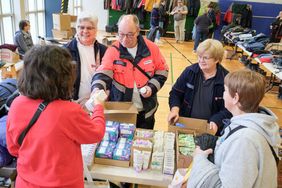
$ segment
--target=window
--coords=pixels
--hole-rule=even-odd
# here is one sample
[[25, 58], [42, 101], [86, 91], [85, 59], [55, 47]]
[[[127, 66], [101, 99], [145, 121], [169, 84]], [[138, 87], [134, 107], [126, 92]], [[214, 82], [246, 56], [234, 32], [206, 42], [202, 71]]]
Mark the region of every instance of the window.
[[30, 30], [34, 42], [35, 44], [38, 37], [39, 36], [44, 37], [46, 36], [45, 29], [45, 15], [44, 0], [25, 0], [25, 9], [26, 17], [30, 22], [31, 27]]
[[13, 37], [15, 32], [14, 17], [14, 13], [12, 0], [0, 0], [0, 44], [8, 43], [9, 44], [13, 44]]
[[82, 10], [82, 1], [80, 0], [69, 0], [69, 9], [68, 13], [69, 13], [73, 15], [78, 15]]

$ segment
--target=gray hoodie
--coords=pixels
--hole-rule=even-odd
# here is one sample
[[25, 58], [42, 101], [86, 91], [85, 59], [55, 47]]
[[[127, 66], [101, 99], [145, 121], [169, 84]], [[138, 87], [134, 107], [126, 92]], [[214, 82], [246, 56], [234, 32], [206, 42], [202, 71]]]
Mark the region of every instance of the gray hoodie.
[[[250, 188], [248, 187], [261, 188], [265, 187], [272, 188], [277, 187], [277, 169], [275, 160], [269, 145], [269, 144], [273, 147], [278, 157], [278, 150], [277, 145], [280, 145], [281, 141], [279, 133], [279, 127], [277, 123], [277, 117], [269, 110], [265, 108], [260, 108], [260, 113], [248, 113], [236, 116], [231, 119], [231, 123], [225, 130], [223, 136], [218, 139], [215, 151], [215, 164], [208, 161], [206, 155], [195, 155], [192, 170], [189, 178], [187, 187], [191, 188], [196, 187], [234, 187]], [[241, 125], [246, 127], [235, 132], [225, 140], [225, 138], [231, 130]]]
[[15, 33], [14, 42], [14, 43], [18, 48], [18, 52], [21, 54], [25, 54], [29, 49], [33, 47], [33, 41], [30, 33], [28, 33], [22, 30], [20, 30]]

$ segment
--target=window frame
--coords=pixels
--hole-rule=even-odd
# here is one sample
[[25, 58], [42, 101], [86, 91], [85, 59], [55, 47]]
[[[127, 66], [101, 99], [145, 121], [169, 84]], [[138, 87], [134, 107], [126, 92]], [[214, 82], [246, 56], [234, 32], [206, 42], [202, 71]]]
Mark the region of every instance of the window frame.
[[[25, 16], [29, 21], [31, 16], [31, 15], [35, 14], [35, 23], [31, 23], [31, 27], [34, 27], [35, 29], [35, 34], [31, 35], [37, 37], [35, 38], [33, 37], [34, 43], [37, 40], [38, 36], [45, 37], [46, 35], [46, 26], [45, 13], [44, 0], [42, 0], [43, 4], [42, 7], [44, 8], [40, 10], [38, 8], [38, 1], [36, 0], [34, 0], [34, 4], [35, 10], [29, 10], [29, 0], [24, 0], [25, 2], [24, 7], [25, 5]], [[42, 34], [38, 33], [40, 32], [39, 27], [39, 14], [42, 14], [43, 16], [43, 24], [42, 22], [43, 27], [42, 29], [43, 33]]]
[[[15, 20], [14, 5], [14, 1], [10, 0], [9, 1], [11, 9], [11, 13], [7, 13], [3, 14], [2, 11], [3, 13], [2, 6], [2, 1], [8, 1], [6, 0], [0, 0], [0, 32], [1, 30], [0, 37], [0, 44], [8, 43], [6, 42], [8, 41], [7, 38], [5, 36], [5, 30], [3, 20], [4, 18], [9, 17], [11, 18], [11, 22], [12, 32], [13, 33], [12, 35], [13, 37], [14, 35], [16, 29], [15, 24]], [[13, 38], [12, 36], [12, 40], [13, 41]], [[8, 42], [10, 43], [11, 43], [11, 42]], [[12, 42], [12, 44], [14, 43]]]
[[82, 11], [82, 0], [69, 0], [69, 6], [68, 6], [70, 10], [68, 12], [73, 15], [77, 15], [76, 16]]

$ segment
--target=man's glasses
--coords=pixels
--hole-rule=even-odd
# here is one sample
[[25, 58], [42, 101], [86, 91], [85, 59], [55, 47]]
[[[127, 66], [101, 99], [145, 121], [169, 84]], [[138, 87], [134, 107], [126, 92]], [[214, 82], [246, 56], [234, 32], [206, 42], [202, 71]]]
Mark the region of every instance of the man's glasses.
[[137, 32], [137, 31], [133, 33], [134, 32], [132, 32], [125, 34], [119, 32], [118, 35], [120, 38], [124, 38], [125, 37], [129, 38], [133, 38]]
[[84, 30], [85, 29], [89, 31], [92, 30], [97, 29], [95, 27], [89, 26], [79, 26], [77, 27], [81, 30]]

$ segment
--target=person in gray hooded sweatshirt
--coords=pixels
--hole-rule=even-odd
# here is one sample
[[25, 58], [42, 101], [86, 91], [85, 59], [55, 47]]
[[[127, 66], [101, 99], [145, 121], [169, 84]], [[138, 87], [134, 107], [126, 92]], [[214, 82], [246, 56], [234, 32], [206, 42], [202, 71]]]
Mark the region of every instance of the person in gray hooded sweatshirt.
[[23, 55], [30, 49], [34, 46], [32, 38], [30, 32], [30, 22], [27, 20], [21, 20], [19, 23], [19, 29], [21, 30], [16, 31], [14, 39], [14, 43], [18, 48], [18, 52], [22, 55]]
[[212, 164], [206, 157], [213, 152], [211, 148], [204, 151], [197, 147], [194, 153], [194, 157], [193, 164], [187, 187], [192, 188], [197, 187], [207, 187], [250, 188], [264, 188], [262, 187], [272, 188], [277, 187], [277, 168], [275, 156], [278, 156], [278, 146], [281, 142], [279, 131], [279, 127], [277, 123], [277, 118], [268, 108], [258, 107], [264, 96], [265, 88], [265, 81], [263, 77], [254, 71], [246, 70], [240, 70], [228, 74], [225, 78], [225, 89], [224, 96], [225, 106], [233, 115], [229, 126], [225, 128], [225, 132], [217, 141], [214, 153], [215, 160]]

